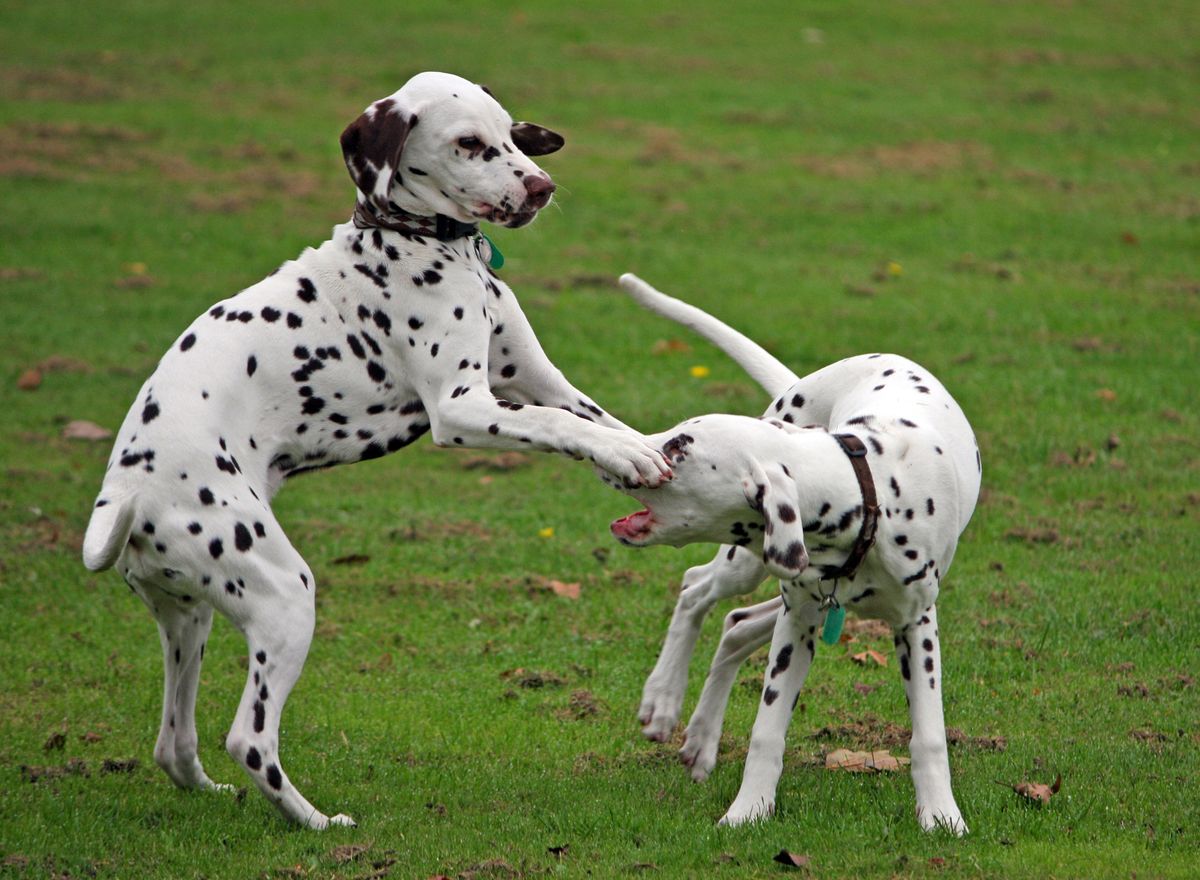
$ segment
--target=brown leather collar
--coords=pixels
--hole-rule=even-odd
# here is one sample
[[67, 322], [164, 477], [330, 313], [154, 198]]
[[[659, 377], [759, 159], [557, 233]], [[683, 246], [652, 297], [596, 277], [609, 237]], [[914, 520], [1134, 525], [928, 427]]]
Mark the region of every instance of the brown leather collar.
[[825, 575], [821, 580], [836, 580], [852, 577], [875, 542], [880, 510], [877, 500], [874, 482], [866, 459], [867, 451], [865, 444], [857, 436], [850, 434], [832, 434], [848, 457], [858, 481], [863, 500], [863, 521], [858, 535], [847, 558], [841, 567]]
[[467, 224], [442, 214], [431, 216], [416, 215], [397, 209], [385, 214], [368, 202], [359, 201], [356, 206], [352, 221], [357, 228], [366, 229], [377, 227], [398, 231], [406, 235], [415, 235], [433, 238], [439, 241], [446, 242], [478, 234], [478, 224]]

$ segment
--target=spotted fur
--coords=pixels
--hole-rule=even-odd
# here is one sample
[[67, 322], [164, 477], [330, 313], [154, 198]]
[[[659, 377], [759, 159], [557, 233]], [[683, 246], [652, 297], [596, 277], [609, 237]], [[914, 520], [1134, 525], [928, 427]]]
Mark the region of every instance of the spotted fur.
[[[84, 564], [96, 571], [114, 565], [158, 621], [166, 666], [165, 700], [154, 758], [176, 784], [191, 788], [214, 787], [197, 758], [194, 707], [202, 656], [215, 607], [244, 633], [253, 656], [245, 690], [226, 742], [229, 752], [286, 818], [316, 829], [351, 819], [323, 814], [304, 798], [284, 773], [278, 752], [279, 721], [286, 699], [301, 671], [313, 632], [315, 582], [312, 571], [289, 541], [270, 509], [271, 498], [285, 480], [316, 469], [383, 457], [431, 433], [436, 444], [531, 449], [591, 458], [624, 484], [655, 483], [670, 472], [662, 454], [575, 389], [546, 358], [509, 287], [489, 269], [485, 244], [470, 224], [480, 220], [524, 226], [549, 202], [553, 184], [518, 145], [549, 153], [553, 134], [511, 118], [481, 87], [447, 74], [420, 74], [389, 98], [376, 102], [348, 127], [342, 141], [348, 170], [358, 189], [357, 221], [336, 226], [330, 240], [284, 264], [270, 277], [207, 309], [172, 345], [142, 388], [119, 432], [83, 546]], [[442, 239], [364, 221], [364, 205], [379, 224], [396, 215], [424, 217]]]
[[[785, 731], [815, 650], [813, 636], [823, 619], [822, 599], [830, 594], [854, 613], [884, 619], [892, 626], [913, 726], [912, 767], [920, 825], [927, 829], [944, 826], [960, 834], [967, 830], [951, 790], [944, 731], [935, 601], [976, 502], [982, 473], [972, 428], [947, 390], [922, 367], [898, 355], [876, 354], [848, 358], [800, 379], [749, 340], [699, 310], [661, 294], [629, 275], [621, 283], [646, 307], [696, 329], [743, 364], [774, 397], [761, 420], [715, 414], [688, 420], [650, 440], [688, 436], [687, 457], [676, 460], [674, 481], [656, 489], [627, 491], [648, 508], [613, 523], [613, 534], [627, 544], [714, 542], [725, 544], [708, 564], [688, 570], [660, 658], [646, 683], [640, 713], [646, 736], [663, 742], [671, 735], [680, 715], [690, 659], [704, 616], [720, 598], [751, 592], [770, 574], [780, 579], [780, 597], [731, 613], [699, 701], [688, 725], [681, 757], [698, 781], [713, 770], [727, 698], [741, 661], [770, 639], [772, 662], [767, 672], [741, 789], [722, 821], [734, 825], [766, 816], [773, 811]], [[839, 582], [827, 579], [842, 569], [863, 522], [863, 497], [849, 460], [832, 433], [852, 433], [862, 439], [882, 514], [873, 547], [855, 573]]]

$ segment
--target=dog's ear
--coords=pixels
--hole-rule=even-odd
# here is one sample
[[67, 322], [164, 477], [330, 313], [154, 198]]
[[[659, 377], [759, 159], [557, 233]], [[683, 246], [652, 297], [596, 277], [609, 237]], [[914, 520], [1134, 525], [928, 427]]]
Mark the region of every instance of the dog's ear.
[[388, 193], [394, 176], [400, 169], [401, 156], [407, 137], [419, 120], [416, 114], [402, 110], [392, 97], [374, 103], [344, 130], [340, 139], [344, 160], [356, 187], [368, 201], [381, 211], [388, 210]]
[[808, 567], [809, 559], [805, 543], [798, 494], [794, 478], [787, 474], [783, 466], [776, 464], [765, 466], [754, 464], [749, 478], [743, 481], [743, 487], [749, 506], [761, 514], [764, 524], [763, 551], [763, 563], [770, 573], [783, 580], [792, 580]]
[[565, 140], [561, 135], [541, 126], [527, 122], [516, 122], [511, 129], [511, 135], [514, 145], [523, 153], [528, 156], [539, 156], [554, 153], [564, 146]]

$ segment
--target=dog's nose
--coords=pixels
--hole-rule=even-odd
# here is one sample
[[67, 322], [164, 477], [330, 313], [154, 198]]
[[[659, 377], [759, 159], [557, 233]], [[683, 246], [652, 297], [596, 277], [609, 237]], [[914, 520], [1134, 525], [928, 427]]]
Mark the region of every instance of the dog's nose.
[[528, 205], [538, 209], [544, 207], [549, 201], [556, 188], [554, 183], [547, 175], [527, 175], [522, 179], [527, 193], [526, 201]]

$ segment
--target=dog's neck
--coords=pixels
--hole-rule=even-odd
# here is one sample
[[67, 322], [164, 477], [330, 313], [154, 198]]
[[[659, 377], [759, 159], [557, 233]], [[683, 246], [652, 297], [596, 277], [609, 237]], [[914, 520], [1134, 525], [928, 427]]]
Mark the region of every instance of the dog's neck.
[[408, 236], [418, 236], [432, 238], [444, 242], [477, 235], [479, 231], [478, 224], [465, 223], [442, 214], [425, 215], [412, 213], [395, 206], [385, 213], [369, 202], [360, 199], [356, 204], [353, 220], [354, 225], [361, 229], [382, 228], [396, 231]]
[[[793, 437], [786, 454], [780, 456], [780, 461], [795, 476], [801, 518], [805, 524], [821, 523], [816, 532], [840, 519], [848, 511], [859, 509], [849, 528], [830, 535], [822, 535], [821, 543], [850, 550], [858, 540], [863, 519], [864, 490], [847, 445], [857, 448], [862, 442], [839, 440], [835, 435], [822, 431], [813, 431]], [[861, 458], [866, 462], [865, 447]]]

